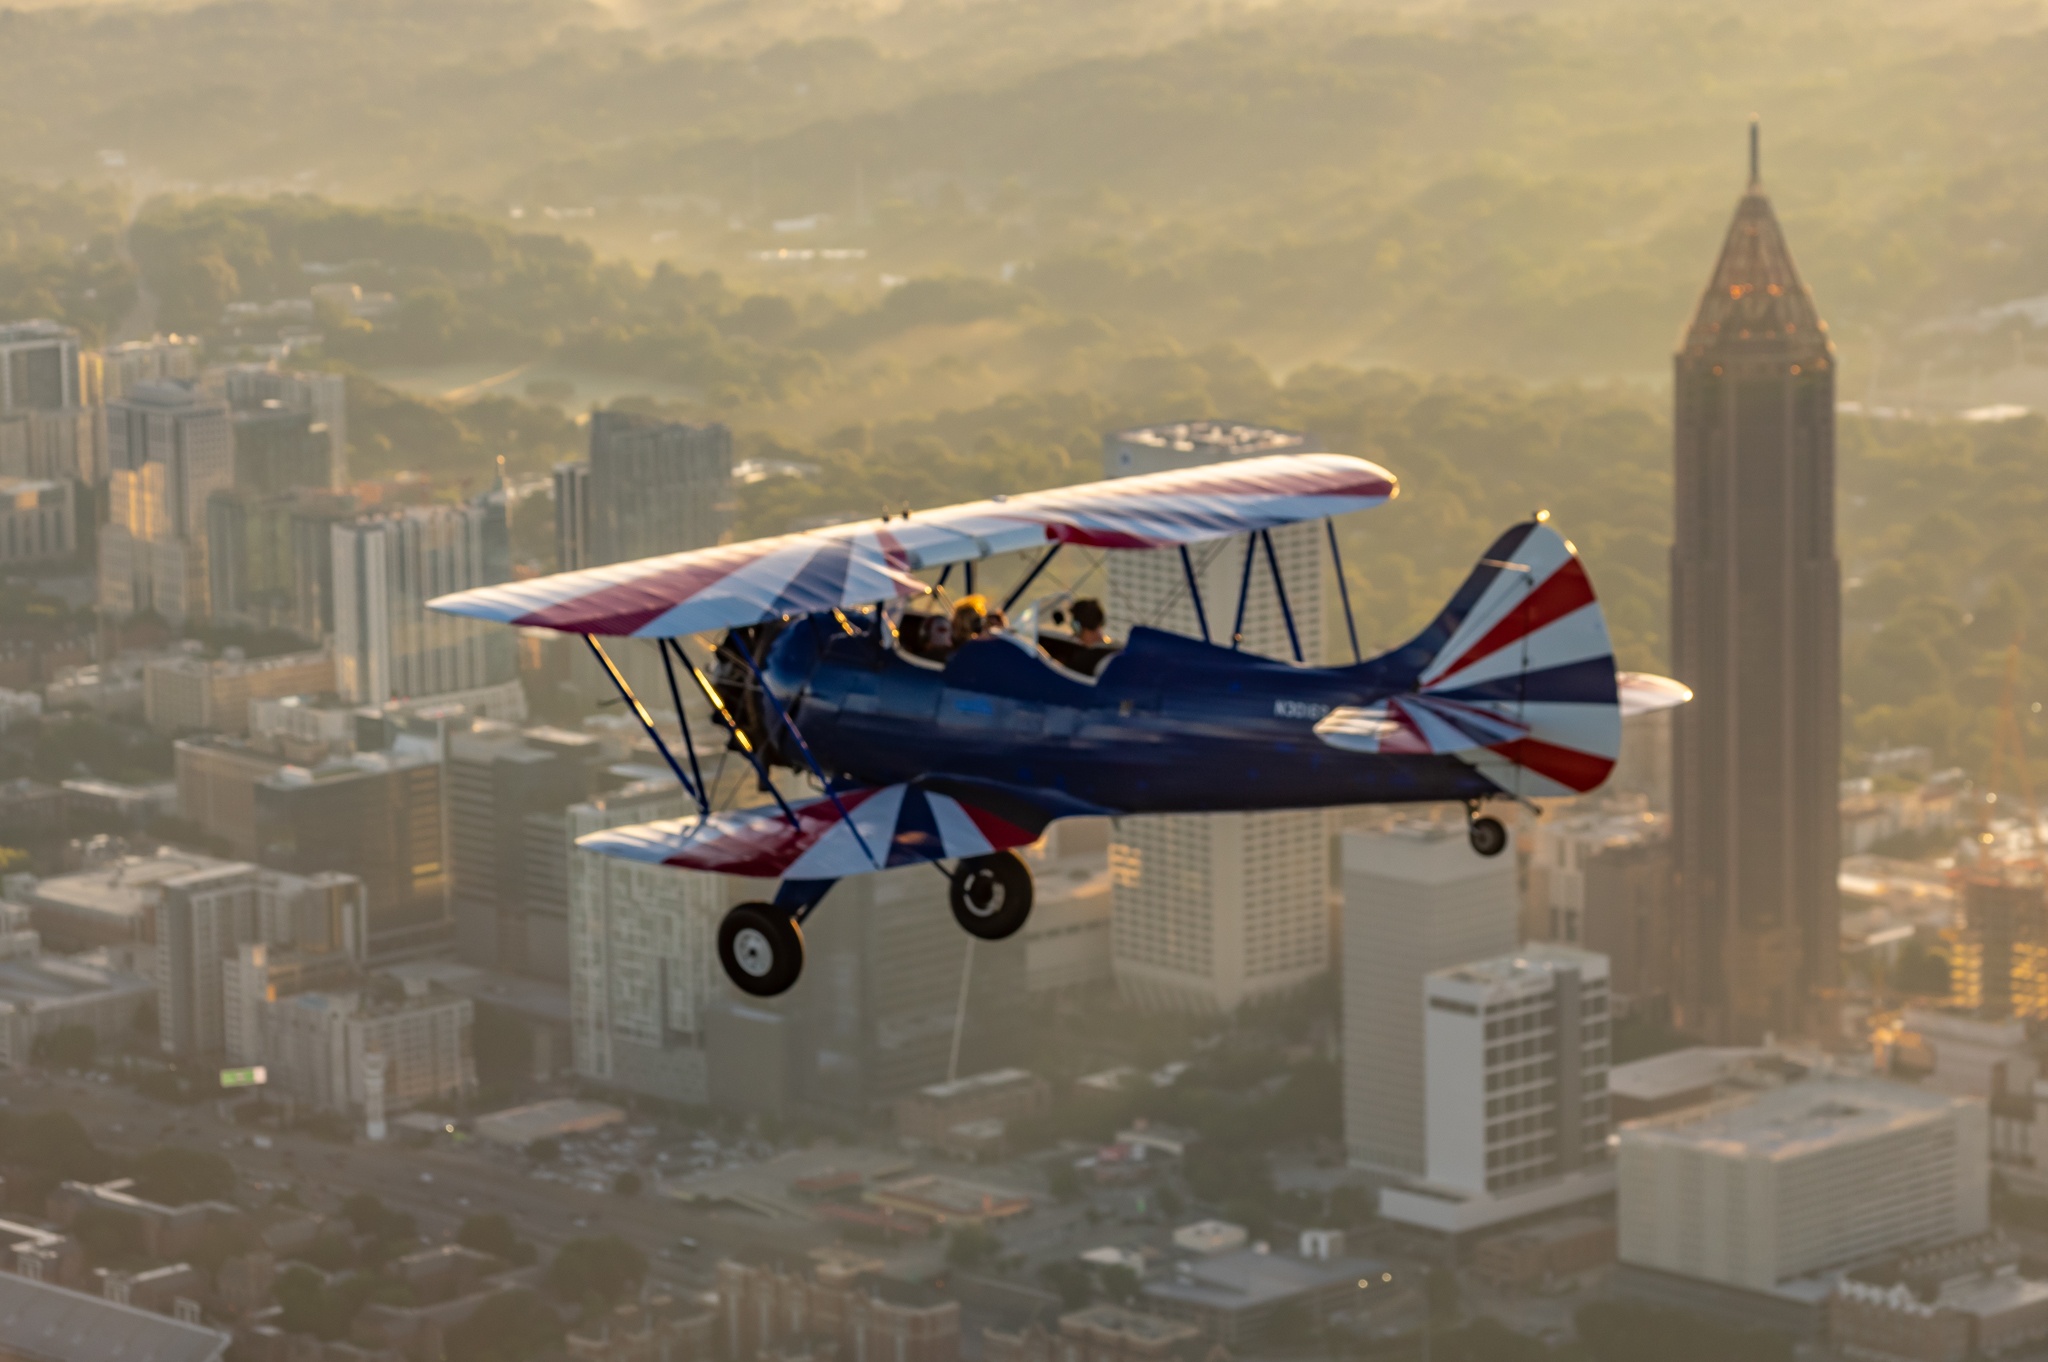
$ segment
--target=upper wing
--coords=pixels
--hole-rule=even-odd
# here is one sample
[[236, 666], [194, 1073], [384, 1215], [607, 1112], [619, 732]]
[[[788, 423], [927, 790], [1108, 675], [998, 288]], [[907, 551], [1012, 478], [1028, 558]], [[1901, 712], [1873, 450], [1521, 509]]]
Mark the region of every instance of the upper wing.
[[743, 543], [717, 546], [455, 593], [429, 602], [437, 610], [507, 623], [588, 634], [673, 637], [921, 593], [927, 588], [912, 572], [1056, 542], [1125, 549], [1170, 547], [1378, 506], [1397, 494], [1394, 475], [1366, 460], [1337, 454], [1278, 455], [985, 500], [884, 521], [872, 520]]

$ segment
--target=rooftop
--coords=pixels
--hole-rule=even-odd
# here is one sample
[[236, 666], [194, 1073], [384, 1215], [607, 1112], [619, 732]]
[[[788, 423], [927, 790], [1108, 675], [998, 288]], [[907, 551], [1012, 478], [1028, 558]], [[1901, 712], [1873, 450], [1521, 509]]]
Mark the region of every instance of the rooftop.
[[1425, 981], [1426, 990], [1433, 992], [1446, 986], [1465, 985], [1487, 992], [1521, 993], [1533, 988], [1548, 988], [1554, 975], [1560, 970], [1576, 969], [1585, 981], [1606, 981], [1609, 961], [1605, 955], [1555, 943], [1531, 942], [1513, 953], [1430, 972]]
[[1688, 1146], [1729, 1158], [1762, 1158], [1778, 1161], [1809, 1156], [1840, 1145], [1874, 1139], [1948, 1118], [1952, 1110], [1968, 1101], [1903, 1084], [1871, 1079], [1844, 1080], [1816, 1078], [1769, 1091], [1624, 1125], [1620, 1137], [1623, 1143]]
[[0, 1273], [0, 1356], [45, 1359], [126, 1359], [130, 1362], [213, 1362], [222, 1357], [232, 1339], [222, 1332], [9, 1273]]
[[567, 1099], [556, 1099], [492, 1113], [478, 1118], [474, 1126], [479, 1136], [497, 1143], [524, 1146], [535, 1140], [584, 1133], [624, 1121], [627, 1115], [622, 1109], [604, 1104]]
[[31, 1012], [105, 994], [153, 994], [156, 986], [153, 981], [104, 966], [84, 963], [60, 956], [17, 956], [0, 960], [0, 1011]]
[[1612, 1067], [1607, 1078], [1609, 1093], [1641, 1102], [1656, 1102], [1711, 1086], [1726, 1079], [1743, 1064], [1776, 1053], [1766, 1048], [1695, 1046]]
[[1102, 1303], [1061, 1316], [1060, 1321], [1063, 1330], [1073, 1331], [1087, 1329], [1118, 1334], [1137, 1343], [1169, 1343], [1200, 1334], [1197, 1327], [1184, 1321], [1171, 1319], [1109, 1303]]
[[200, 854], [164, 848], [152, 856], [125, 856], [105, 867], [41, 879], [28, 896], [35, 906], [125, 918], [139, 918], [158, 902], [165, 884], [187, 876], [229, 869], [237, 870], [249, 868], [243, 863], [226, 861]]
[[1379, 1277], [1385, 1266], [1377, 1260], [1346, 1258], [1316, 1260], [1245, 1250], [1177, 1264], [1172, 1275], [1144, 1284], [1144, 1294], [1150, 1298], [1215, 1309], [1238, 1310], [1283, 1302], [1348, 1281]]
[[920, 1096], [937, 1101], [957, 1100], [977, 1093], [1006, 1088], [1035, 1081], [1032, 1073], [1020, 1068], [1006, 1068], [964, 1077], [948, 1082], [929, 1085], [918, 1090]]

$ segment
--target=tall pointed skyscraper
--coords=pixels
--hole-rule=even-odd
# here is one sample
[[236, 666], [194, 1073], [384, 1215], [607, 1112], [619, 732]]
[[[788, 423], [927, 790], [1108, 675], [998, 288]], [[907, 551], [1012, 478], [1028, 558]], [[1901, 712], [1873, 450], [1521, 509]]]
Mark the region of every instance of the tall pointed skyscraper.
[[1709, 282], [1675, 357], [1675, 540], [1672, 552], [1672, 663], [1698, 698], [1676, 715], [1674, 752], [1675, 1020], [1681, 1028], [1723, 1044], [1812, 1032], [1822, 1024], [1821, 995], [1837, 976], [1840, 585], [1834, 530], [1834, 354], [1808, 289], [1801, 280], [1759, 176], [1756, 127], [1752, 126], [1750, 179]]

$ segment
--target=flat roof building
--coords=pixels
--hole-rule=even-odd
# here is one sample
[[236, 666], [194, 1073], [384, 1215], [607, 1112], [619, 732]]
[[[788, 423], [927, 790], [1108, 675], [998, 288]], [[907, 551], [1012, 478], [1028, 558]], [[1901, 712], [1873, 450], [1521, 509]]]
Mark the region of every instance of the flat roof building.
[[1626, 1125], [1619, 1135], [1619, 1258], [1626, 1264], [1757, 1292], [1879, 1254], [1980, 1233], [1988, 1226], [1988, 1128], [1985, 1104], [1892, 1082], [1821, 1078]]
[[1312, 1259], [1248, 1249], [1176, 1263], [1171, 1272], [1142, 1286], [1144, 1303], [1157, 1313], [1192, 1322], [1217, 1342], [1234, 1349], [1257, 1344], [1287, 1315], [1303, 1312], [1318, 1323], [1334, 1311], [1361, 1299], [1366, 1292], [1392, 1284], [1391, 1270], [1378, 1260], [1344, 1257]]
[[11, 1273], [0, 1272], [0, 1357], [30, 1359], [36, 1362], [105, 1362], [115, 1358], [147, 1359], [151, 1362], [220, 1362], [233, 1338], [224, 1332]]

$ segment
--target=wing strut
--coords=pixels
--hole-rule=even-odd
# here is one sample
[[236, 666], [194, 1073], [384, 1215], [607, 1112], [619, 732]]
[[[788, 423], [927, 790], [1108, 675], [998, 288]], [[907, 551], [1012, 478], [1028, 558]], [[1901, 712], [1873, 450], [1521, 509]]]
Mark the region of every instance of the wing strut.
[[1204, 643], [1212, 642], [1200, 590], [1187, 546], [1183, 543], [1179, 548], [1179, 556]]
[[697, 786], [696, 795], [702, 816], [708, 817], [710, 813], [709, 790], [703, 779], [684, 705], [680, 697], [680, 690], [670, 653], [671, 648], [680, 653], [680, 644], [672, 639], [664, 638], [656, 641], [662, 658], [666, 679], [672, 698], [692, 772], [696, 779]]
[[1333, 517], [1325, 517], [1325, 523], [1338, 587], [1345, 615], [1350, 644], [1355, 664], [1363, 661], [1337, 537], [1335, 531]]
[[813, 774], [818, 778], [840, 819], [851, 833], [863, 852], [878, 871], [884, 867], [875, 855], [835, 789], [824, 773], [794, 720], [767, 684], [748, 646], [742, 641], [734, 649], [745, 662], [761, 692], [789, 732]]
[[644, 704], [639, 700], [595, 635], [585, 633], [586, 642], [630, 709], [641, 724], [684, 789], [704, 807], [708, 808], [704, 794], [694, 785], [661, 736]]
[[[766, 766], [754, 749], [727, 706], [712, 684], [694, 664], [689, 664], [689, 670], [737, 745], [756, 773], [760, 785], [769, 792], [792, 828], [800, 829], [801, 825], [797, 817], [773, 782]], [[682, 657], [680, 644], [676, 644], [677, 655]], [[743, 646], [737, 651], [745, 652]]]
[[1262, 530], [1257, 533], [1264, 547], [1264, 553], [1273, 581], [1295, 662], [1299, 664], [1305, 661], [1295, 623], [1269, 530]]
[[1248, 599], [1249, 585], [1257, 544], [1257, 532], [1249, 532], [1247, 536], [1245, 555], [1241, 577], [1239, 598], [1232, 633], [1231, 647], [1234, 652], [1240, 648], [1243, 636], [1243, 627]]
[[1055, 541], [1039, 559], [1029, 572], [1006, 597], [1001, 605], [1006, 614], [1049, 564], [1064, 545], [1064, 541]]

